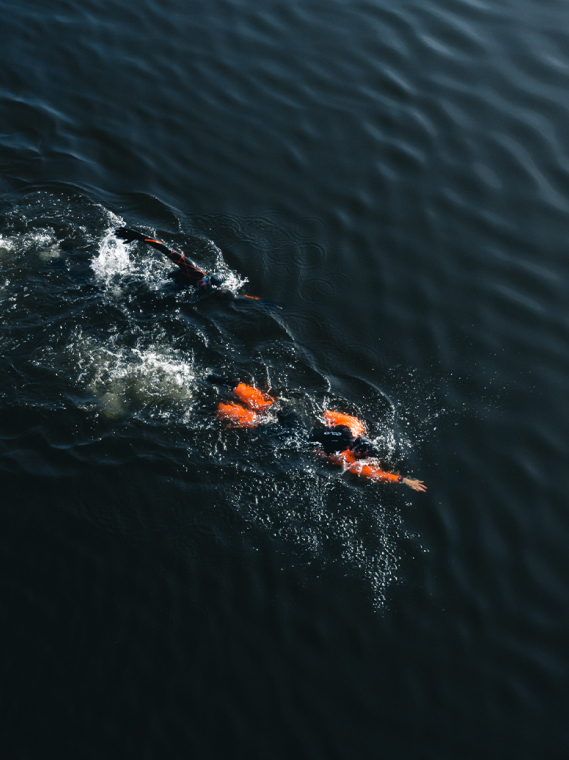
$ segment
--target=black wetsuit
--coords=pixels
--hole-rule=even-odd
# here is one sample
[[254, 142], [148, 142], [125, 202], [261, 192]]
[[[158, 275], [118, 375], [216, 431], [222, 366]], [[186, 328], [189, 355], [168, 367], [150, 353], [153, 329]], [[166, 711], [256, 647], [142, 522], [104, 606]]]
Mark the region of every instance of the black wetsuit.
[[378, 453], [372, 442], [368, 439], [362, 436], [355, 438], [348, 427], [343, 425], [329, 427], [322, 427], [316, 428], [310, 433], [309, 441], [316, 446], [326, 454], [331, 455], [349, 449], [352, 454], [359, 458], [377, 457]]

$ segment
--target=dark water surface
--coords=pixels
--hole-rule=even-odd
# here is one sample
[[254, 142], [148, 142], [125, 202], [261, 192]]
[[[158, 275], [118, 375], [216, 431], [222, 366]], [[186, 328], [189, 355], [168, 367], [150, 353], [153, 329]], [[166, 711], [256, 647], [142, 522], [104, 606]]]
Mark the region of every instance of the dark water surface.
[[[568, 455], [569, 6], [559, 0], [430, 0], [405, 2], [182, 0], [1, 2], [3, 64], [0, 70], [0, 297], [2, 302], [0, 452], [3, 493], [0, 515], [3, 757], [10, 758], [332, 758], [549, 760], [568, 756], [569, 530], [565, 477]], [[230, 373], [281, 394], [310, 427], [328, 406], [365, 418], [389, 466], [427, 481], [427, 494], [350, 478], [314, 459], [301, 432], [267, 424], [255, 431], [227, 430], [211, 414], [219, 395], [204, 379], [209, 372]], [[261, 295], [267, 302], [199, 298], [173, 284], [170, 264], [152, 250], [117, 242], [111, 232], [120, 224], [134, 225], [188, 253], [201, 267], [226, 271], [234, 292]]]

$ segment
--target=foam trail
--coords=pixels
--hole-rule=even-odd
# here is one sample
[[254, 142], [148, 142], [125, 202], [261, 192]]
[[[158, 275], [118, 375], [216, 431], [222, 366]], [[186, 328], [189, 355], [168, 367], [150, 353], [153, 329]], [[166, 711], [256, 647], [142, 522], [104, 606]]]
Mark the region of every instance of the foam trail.
[[162, 343], [160, 336], [154, 336], [149, 344], [142, 340], [135, 347], [123, 345], [121, 336], [113, 336], [107, 343], [101, 344], [98, 340], [83, 335], [80, 330], [74, 337], [68, 351], [79, 371], [78, 381], [98, 399], [103, 410], [113, 414], [123, 413], [133, 406], [139, 409], [138, 414], [143, 417], [169, 419], [172, 414], [179, 421], [185, 422], [192, 405], [196, 375], [194, 368], [193, 356]]
[[99, 244], [99, 252], [97, 257], [93, 261], [91, 265], [97, 279], [102, 282], [108, 287], [118, 278], [121, 278], [134, 271], [134, 266], [131, 260], [128, 247], [124, 242], [114, 236], [114, 230], [107, 230]]

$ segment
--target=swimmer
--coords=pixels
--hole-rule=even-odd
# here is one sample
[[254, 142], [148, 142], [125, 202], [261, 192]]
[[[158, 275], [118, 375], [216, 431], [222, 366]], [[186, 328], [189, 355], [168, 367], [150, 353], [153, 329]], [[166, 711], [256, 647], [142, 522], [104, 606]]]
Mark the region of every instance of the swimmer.
[[[366, 431], [364, 423], [355, 417], [326, 409], [324, 413], [325, 426], [313, 429], [308, 440], [315, 447], [317, 452], [325, 456], [334, 464], [342, 467], [347, 471], [374, 481], [403, 483], [415, 491], [425, 492], [427, 489], [423, 481], [404, 477], [396, 473], [385, 471], [378, 466], [379, 453], [371, 440], [363, 435]], [[253, 387], [229, 378], [210, 375], [207, 379], [214, 384], [228, 387], [242, 403], [228, 402], [219, 402], [215, 415], [232, 427], [255, 428], [267, 419], [266, 412], [275, 404], [275, 399]], [[280, 423], [288, 427], [295, 426], [301, 421], [293, 410], [279, 410], [276, 415]]]
[[[127, 242], [131, 242], [136, 241], [145, 242], [165, 255], [178, 266], [184, 278], [185, 283], [190, 285], [200, 292], [204, 292], [212, 290], [222, 290], [225, 279], [224, 275], [216, 272], [208, 275], [196, 267], [180, 252], [171, 250], [163, 243], [134, 230], [129, 229], [125, 227], [121, 227], [115, 231], [115, 236]], [[249, 298], [255, 297], [247, 296]]]
[[342, 467], [350, 472], [372, 480], [384, 482], [400, 482], [417, 491], [423, 492], [427, 490], [423, 481], [404, 477], [398, 474], [382, 470], [376, 463], [379, 453], [371, 440], [364, 436], [365, 426], [361, 421], [354, 417], [337, 412], [326, 410], [324, 416], [326, 426], [313, 429], [308, 440], [317, 447], [317, 451], [325, 456], [333, 463]]

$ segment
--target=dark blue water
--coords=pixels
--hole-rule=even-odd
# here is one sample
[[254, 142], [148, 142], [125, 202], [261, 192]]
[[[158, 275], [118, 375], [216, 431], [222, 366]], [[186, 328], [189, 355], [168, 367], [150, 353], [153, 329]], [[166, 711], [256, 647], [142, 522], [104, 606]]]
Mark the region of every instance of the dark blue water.
[[[555, 760], [568, 754], [569, 519], [565, 487], [568, 452], [569, 222], [569, 9], [560, 1], [296, 2], [19, 2], [1, 2], [2, 38], [0, 157], [0, 461], [3, 489], [0, 511], [0, 594], [3, 754], [10, 758], [256, 758], [472, 760]], [[427, 482], [428, 493], [362, 481], [318, 461], [306, 446], [306, 432], [329, 407], [364, 418], [387, 466]], [[283, 429], [270, 420], [255, 431], [226, 429], [212, 413], [221, 394], [205, 380], [210, 372], [231, 374], [279, 395], [304, 421], [300, 430]], [[172, 265], [149, 248], [117, 242], [112, 230], [127, 223], [185, 252], [206, 271], [224, 270], [234, 293], [260, 295], [261, 302], [197, 297], [171, 280]]]

